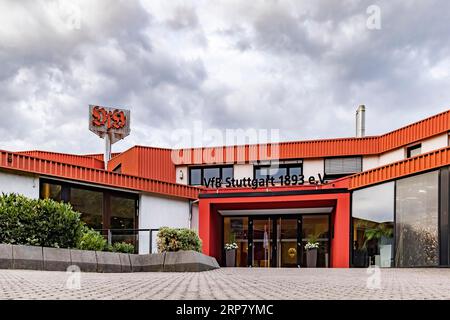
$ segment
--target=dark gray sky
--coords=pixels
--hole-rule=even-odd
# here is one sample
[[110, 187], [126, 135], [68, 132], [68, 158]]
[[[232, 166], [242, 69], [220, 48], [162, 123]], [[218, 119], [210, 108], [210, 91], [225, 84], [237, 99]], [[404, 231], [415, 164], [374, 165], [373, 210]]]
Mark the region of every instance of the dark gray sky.
[[[114, 146], [113, 151], [123, 150], [135, 144], [168, 147], [172, 146], [171, 133], [178, 129], [192, 129], [195, 120], [201, 120], [204, 128], [231, 129], [280, 129], [281, 140], [294, 140], [354, 136], [354, 111], [361, 102], [367, 106], [367, 135], [380, 134], [445, 110], [450, 107], [450, 0], [330, 1], [210, 1], [157, 1], [103, 0], [70, 1], [0, 0], [0, 149], [13, 150], [36, 149], [75, 153], [102, 152], [103, 142], [88, 130], [87, 110], [89, 104], [130, 108], [132, 115], [132, 134]], [[372, 15], [366, 11], [371, 4], [380, 8], [381, 29], [367, 28], [367, 21]]]

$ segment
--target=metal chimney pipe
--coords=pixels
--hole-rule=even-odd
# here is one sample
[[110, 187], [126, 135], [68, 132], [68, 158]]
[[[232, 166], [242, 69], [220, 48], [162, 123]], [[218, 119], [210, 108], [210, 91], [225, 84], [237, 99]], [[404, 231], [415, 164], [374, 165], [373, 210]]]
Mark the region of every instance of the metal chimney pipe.
[[356, 113], [356, 137], [360, 138], [365, 136], [365, 107], [364, 105], [360, 105], [357, 110]]

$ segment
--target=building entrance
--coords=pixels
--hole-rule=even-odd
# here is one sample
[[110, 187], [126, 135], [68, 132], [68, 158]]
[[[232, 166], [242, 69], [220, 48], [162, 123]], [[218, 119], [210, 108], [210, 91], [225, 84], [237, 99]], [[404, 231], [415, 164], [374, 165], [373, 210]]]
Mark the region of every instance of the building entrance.
[[[224, 243], [236, 242], [238, 246], [236, 253], [236, 267], [242, 267], [247, 266], [264, 268], [273, 267], [329, 267], [330, 240], [329, 235], [330, 215], [305, 214], [301, 215], [290, 214], [288, 215], [272, 215], [268, 216], [254, 215], [243, 217], [224, 217]], [[307, 253], [305, 246], [308, 241], [317, 242], [319, 247], [314, 253]]]

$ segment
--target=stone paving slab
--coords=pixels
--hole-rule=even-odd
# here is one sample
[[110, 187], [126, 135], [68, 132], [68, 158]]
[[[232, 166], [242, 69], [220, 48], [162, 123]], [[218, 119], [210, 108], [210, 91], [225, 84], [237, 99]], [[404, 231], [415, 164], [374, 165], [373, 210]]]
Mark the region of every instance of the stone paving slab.
[[70, 273], [54, 271], [0, 270], [0, 299], [206, 299], [259, 299], [369, 299], [450, 299], [450, 269], [382, 269], [376, 272], [363, 269], [275, 269], [224, 268], [200, 273], [156, 273], [152, 272], [134, 273]]

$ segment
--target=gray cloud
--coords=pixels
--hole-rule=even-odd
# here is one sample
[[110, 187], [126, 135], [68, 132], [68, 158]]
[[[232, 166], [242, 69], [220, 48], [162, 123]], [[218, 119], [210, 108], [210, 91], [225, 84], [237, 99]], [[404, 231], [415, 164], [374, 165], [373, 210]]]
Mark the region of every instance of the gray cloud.
[[[91, 153], [102, 151], [102, 142], [87, 130], [87, 107], [90, 103], [129, 107], [132, 111], [132, 135], [114, 146], [114, 150], [122, 150], [134, 144], [162, 146], [171, 146], [170, 132], [182, 128], [191, 129], [196, 120], [201, 120], [204, 128], [279, 128], [283, 139], [289, 140], [349, 136], [353, 135], [353, 117], [357, 104], [367, 104], [368, 134], [379, 134], [447, 109], [450, 101], [450, 51], [448, 22], [450, 18], [450, 3], [444, 0], [416, 1], [263, 1], [247, 2], [237, 1], [193, 2], [189, 7], [182, 1], [93, 1], [83, 0], [71, 2], [55, 1], [22, 1], [2, 0], [0, 4], [0, 57], [2, 64], [0, 73], [0, 149], [44, 149], [63, 152]], [[381, 8], [382, 30], [366, 29], [367, 7], [372, 4]]]

